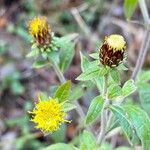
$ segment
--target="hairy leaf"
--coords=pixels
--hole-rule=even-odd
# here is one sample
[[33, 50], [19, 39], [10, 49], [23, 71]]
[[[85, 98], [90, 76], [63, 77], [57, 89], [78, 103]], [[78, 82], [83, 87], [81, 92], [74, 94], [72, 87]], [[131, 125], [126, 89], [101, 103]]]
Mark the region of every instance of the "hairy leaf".
[[122, 129], [127, 137], [130, 143], [130, 141], [133, 135], [132, 125], [129, 119], [128, 118], [128, 117], [124, 109], [120, 106], [117, 106], [113, 105], [109, 107], [114, 114], [116, 118], [117, 118], [120, 125]]
[[35, 62], [34, 62], [32, 66], [34, 67], [32, 68], [41, 68], [47, 65], [48, 63], [48, 61], [46, 60], [39, 60]]
[[120, 75], [118, 70], [114, 68], [110, 70], [110, 75], [114, 82], [120, 84]]
[[72, 110], [76, 108], [76, 106], [70, 103], [64, 103], [63, 106], [63, 108], [62, 108], [64, 112], [67, 112]]
[[80, 52], [81, 64], [81, 69], [83, 73], [87, 68], [90, 63], [87, 57], [82, 54], [82, 52]]
[[146, 82], [150, 80], [150, 70], [146, 71], [142, 71], [138, 77], [138, 82], [141, 83]]
[[94, 88], [94, 84], [91, 83], [93, 82], [81, 82], [74, 87], [72, 89], [70, 93], [69, 100], [72, 101], [78, 100], [80, 98], [85, 95], [85, 93], [93, 89]]
[[63, 102], [69, 99], [69, 95], [71, 86], [71, 81], [68, 81], [66, 82], [60, 86], [58, 88], [55, 93], [55, 96], [53, 97], [58, 98], [59, 103], [60, 102]]
[[68, 38], [64, 37], [63, 38], [59, 39], [63, 41], [61, 45], [60, 46], [60, 65], [59, 63], [60, 68], [63, 72], [68, 68], [73, 58], [75, 52], [74, 49], [74, 43], [71, 42]]
[[148, 115], [147, 115], [145, 111], [144, 111], [140, 108], [136, 106], [130, 105], [126, 106], [124, 108], [128, 115], [131, 122], [135, 129], [137, 134], [141, 141], [143, 146], [143, 150], [149, 150], [150, 146], [149, 148], [150, 144], [149, 146], [150, 140], [150, 119]]
[[142, 83], [144, 84], [140, 84], [139, 87], [139, 91], [140, 101], [142, 106], [146, 112], [150, 115], [150, 84], [148, 83]]
[[94, 98], [91, 103], [87, 113], [86, 120], [86, 124], [92, 123], [93, 121], [97, 119], [98, 116], [100, 116], [101, 111], [103, 107], [104, 101], [103, 97], [102, 96], [98, 96]]
[[43, 150], [62, 150], [62, 148], [65, 150], [74, 150], [74, 147], [68, 144], [62, 143], [56, 143], [58, 144], [53, 144], [47, 147], [42, 149]]
[[99, 60], [99, 53], [93, 53], [88, 56], [93, 57], [91, 58], [95, 59]]
[[115, 99], [122, 95], [121, 87], [115, 84], [113, 84], [109, 86], [108, 89], [108, 98], [111, 99]]
[[95, 149], [96, 150], [97, 145], [96, 144], [96, 140], [94, 136], [93, 136], [91, 132], [84, 130], [82, 134], [80, 139], [81, 143], [81, 147], [79, 148], [82, 150], [86, 150], [84, 149], [89, 150], [94, 150]]
[[124, 97], [126, 97], [130, 95], [132, 93], [137, 89], [135, 85], [133, 80], [129, 80], [127, 81], [126, 81], [122, 88], [122, 93]]
[[79, 76], [78, 75], [77, 80], [84, 81], [88, 80], [92, 80], [94, 78], [104, 76], [106, 73], [107, 75], [107, 69], [104, 67], [100, 68], [99, 66], [96, 66], [84, 72]]

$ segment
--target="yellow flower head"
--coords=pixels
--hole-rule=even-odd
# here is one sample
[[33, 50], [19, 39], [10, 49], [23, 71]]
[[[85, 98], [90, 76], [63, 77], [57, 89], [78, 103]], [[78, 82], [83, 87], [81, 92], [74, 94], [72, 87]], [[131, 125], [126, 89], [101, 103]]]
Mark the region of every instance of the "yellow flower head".
[[124, 39], [121, 35], [113, 34], [112, 35], [105, 37], [105, 39], [100, 49], [99, 58], [100, 56], [100, 62], [104, 65], [106, 65], [110, 67], [115, 67], [119, 65], [122, 61], [124, 57], [124, 52], [126, 47], [126, 43]]
[[46, 17], [40, 16], [38, 17], [36, 17], [29, 21], [29, 25], [28, 26], [29, 32], [32, 36], [33, 37], [34, 37], [36, 42], [40, 45], [42, 45], [49, 44], [51, 39], [50, 33], [51, 31], [49, 25], [49, 24]]
[[65, 122], [69, 122], [70, 121], [63, 119], [66, 117], [66, 113], [62, 110], [63, 103], [57, 103], [59, 102], [55, 99], [49, 98], [48, 100], [42, 101], [39, 97], [39, 101], [36, 105], [32, 112], [29, 112], [32, 114], [32, 118], [31, 121], [32, 121], [36, 124], [36, 128], [39, 129], [45, 133], [50, 133], [59, 129], [60, 125]]
[[124, 51], [126, 43], [123, 37], [123, 36], [117, 34], [113, 34], [107, 37], [105, 37], [105, 42], [109, 47], [109, 49], [113, 49], [114, 53], [116, 51]]

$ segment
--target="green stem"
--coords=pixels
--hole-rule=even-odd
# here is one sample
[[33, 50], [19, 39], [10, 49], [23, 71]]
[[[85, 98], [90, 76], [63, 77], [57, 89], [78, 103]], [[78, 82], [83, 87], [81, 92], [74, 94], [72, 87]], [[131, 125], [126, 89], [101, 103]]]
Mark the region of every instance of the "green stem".
[[[143, 64], [148, 50], [150, 39], [150, 21], [147, 8], [145, 2], [145, 0], [138, 0], [139, 4], [144, 20], [144, 21], [146, 25], [146, 30], [144, 36], [145, 34], [144, 40], [143, 38], [142, 46], [141, 46], [139, 55], [137, 60], [136, 65], [132, 74], [131, 78], [134, 80], [135, 80], [138, 74], [141, 69]], [[113, 115], [114, 114], [110, 113], [107, 124], [107, 130], [108, 130], [113, 120]], [[119, 104], [116, 105], [120, 105], [121, 104], [123, 100], [122, 101], [121, 100]]]
[[[59, 79], [61, 83], [64, 83], [66, 80], [64, 76], [59, 67], [55, 62], [51, 61], [53, 67], [56, 73], [56, 74]], [[77, 111], [81, 119], [81, 121], [83, 121], [85, 117], [85, 115], [82, 108], [78, 102], [77, 100], [75, 103], [75, 104], [77, 107], [76, 106], [76, 111]]]
[[100, 145], [101, 145], [102, 142], [105, 136], [106, 131], [107, 119], [107, 110], [105, 110], [105, 106], [106, 108], [109, 103], [109, 101], [107, 97], [107, 93], [108, 81], [108, 74], [104, 76], [104, 80], [105, 78], [104, 83], [103, 93], [105, 98], [105, 102], [101, 113], [101, 130], [98, 136], [97, 140], [97, 144]]
[[63, 83], [66, 81], [66, 80], [63, 74], [56, 63], [52, 61], [51, 62], [53, 67], [55, 71], [57, 76], [62, 84]]

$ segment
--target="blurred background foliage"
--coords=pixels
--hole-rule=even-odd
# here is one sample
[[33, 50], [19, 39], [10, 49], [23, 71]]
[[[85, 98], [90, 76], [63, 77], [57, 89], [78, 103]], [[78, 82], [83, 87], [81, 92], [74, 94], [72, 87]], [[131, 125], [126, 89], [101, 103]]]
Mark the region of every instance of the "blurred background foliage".
[[[80, 140], [80, 134], [78, 133], [79, 121], [76, 112], [72, 111], [70, 114], [70, 119], [73, 120], [71, 124], [63, 125], [59, 131], [49, 136], [43, 136], [41, 132], [35, 130], [33, 125], [30, 121], [30, 117], [27, 111], [31, 109], [39, 91], [44, 91], [51, 93], [55, 89], [59, 82], [53, 70], [47, 67], [39, 69], [33, 69], [32, 66], [33, 60], [26, 58], [27, 53], [29, 53], [31, 49], [31, 37], [29, 36], [27, 28], [29, 20], [35, 16], [40, 15], [45, 15], [48, 19], [52, 30], [56, 36], [61, 37], [68, 34], [77, 33], [78, 36], [75, 40], [75, 54], [72, 62], [68, 70], [65, 71], [65, 77], [73, 82], [77, 86], [73, 89], [75, 94], [70, 96], [74, 99], [79, 99], [82, 106], [86, 111], [90, 101], [98, 92], [90, 85], [77, 84], [76, 77], [81, 73], [80, 62], [80, 51], [86, 55], [98, 50], [101, 43], [105, 35], [116, 33], [122, 34], [126, 38], [127, 44], [128, 61], [126, 65], [130, 69], [122, 74], [122, 81], [124, 81], [130, 77], [134, 67], [144, 34], [143, 21], [141, 13], [138, 6], [129, 10], [124, 13], [124, 9], [129, 9], [127, 4], [123, 5], [125, 0], [42, 0], [0, 0], [0, 149], [5, 150], [37, 150], [53, 143], [62, 142], [70, 142], [76, 145]], [[150, 114], [150, 103], [148, 99], [150, 95], [150, 84], [147, 82], [150, 78], [150, 72], [144, 72], [139, 79], [138, 84], [140, 92], [135, 94], [132, 98], [128, 99], [129, 103], [136, 103], [140, 105]], [[121, 134], [116, 136], [114, 141], [110, 141], [118, 148], [120, 145], [129, 146], [121, 132]], [[146, 70], [150, 69], [150, 52], [148, 52], [144, 65], [144, 69]], [[105, 143], [103, 147], [107, 150], [112, 150], [110, 143]], [[150, 1], [146, 0], [147, 6], [150, 13]], [[119, 150], [124, 150], [129, 148], [121, 148], [116, 149]], [[135, 9], [133, 16], [131, 16], [133, 9]], [[132, 19], [127, 21], [126, 17]], [[140, 98], [141, 103], [137, 100]], [[94, 126], [97, 128], [98, 124]], [[79, 97], [83, 96], [82, 99]]]

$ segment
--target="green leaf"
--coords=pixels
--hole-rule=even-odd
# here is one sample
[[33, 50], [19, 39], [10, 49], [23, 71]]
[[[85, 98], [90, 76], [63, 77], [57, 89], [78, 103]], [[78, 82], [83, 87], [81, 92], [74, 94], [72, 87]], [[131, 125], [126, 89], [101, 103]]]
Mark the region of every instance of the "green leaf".
[[95, 68], [92, 68], [84, 72], [79, 76], [78, 75], [77, 80], [83, 81], [92, 80], [94, 78], [104, 76], [106, 74], [107, 74], [108, 71], [107, 70], [105, 67], [100, 68], [99, 66], [94, 66], [96, 67], [92, 66]]
[[107, 133], [111, 132], [112, 130], [118, 128], [120, 126], [119, 119], [118, 118], [113, 116], [112, 121], [112, 123], [108, 129]]
[[26, 126], [27, 123], [28, 125], [28, 119], [30, 119], [26, 116], [24, 115], [20, 117], [11, 118], [6, 120], [5, 123], [8, 125], [6, 126], [13, 127], [18, 125], [19, 126]]
[[62, 71], [64, 72], [69, 66], [73, 58], [75, 52], [74, 50], [74, 46], [75, 44], [68, 40], [70, 39], [64, 37], [60, 39], [60, 40], [64, 41], [60, 43], [62, 43], [60, 46], [60, 64], [59, 64], [61, 71]]
[[129, 120], [127, 115], [126, 114], [126, 113], [122, 107], [121, 106], [117, 106], [113, 105], [109, 107], [115, 116], [118, 120], [117, 120], [119, 123], [121, 127], [129, 141], [129, 143], [131, 139], [133, 135], [133, 133], [132, 126], [130, 120]]
[[149, 150], [150, 146], [149, 148], [150, 144], [149, 146], [150, 142], [150, 119], [148, 115], [147, 115], [145, 111], [144, 111], [138, 107], [136, 106], [131, 105], [123, 107], [125, 108], [126, 112], [127, 113], [129, 117], [131, 122], [135, 129], [137, 134], [141, 141], [142, 142], [143, 150]]
[[120, 63], [118, 67], [117, 65], [117, 69], [120, 70], [124, 70], [125, 71], [129, 69], [122, 63]]
[[108, 89], [108, 98], [111, 99], [115, 99], [122, 95], [122, 92], [121, 87], [115, 84], [113, 84], [109, 86]]
[[135, 11], [136, 8], [138, 3], [138, 0], [125, 0], [124, 3], [124, 13], [126, 18], [129, 19], [130, 19]]
[[56, 131], [51, 134], [51, 138], [53, 139], [55, 143], [63, 142], [65, 139], [66, 131], [67, 127], [66, 129], [66, 124], [62, 124], [60, 127], [60, 129]]
[[27, 33], [25, 29], [21, 27], [18, 27], [15, 29], [15, 33], [19, 35], [21, 37], [28, 42], [32, 41], [31, 40], [31, 37], [28, 33], [28, 31]]
[[41, 68], [45, 66], [49, 63], [47, 60], [39, 60], [35, 62], [34, 62], [32, 66], [34, 68]]
[[100, 62], [98, 61], [100, 60], [95, 60], [90, 62], [89, 59], [80, 52], [81, 64], [81, 68], [82, 72], [86, 72], [85, 71], [93, 69], [93, 68], [98, 66]]
[[58, 143], [56, 144], [52, 144], [52, 145], [42, 149], [43, 150], [62, 150], [62, 148], [65, 150], [74, 150], [74, 147], [68, 144], [62, 143]]
[[100, 60], [99, 59], [99, 53], [93, 53], [88, 55], [94, 59]]
[[[50, 60], [51, 61], [54, 63], [58, 64], [59, 62], [59, 56], [57, 51], [51, 51], [48, 53], [48, 57]], [[46, 56], [47, 58], [47, 54], [46, 52]]]
[[21, 83], [17, 81], [13, 81], [15, 82], [12, 82], [11, 87], [12, 92], [15, 94], [22, 94], [24, 91], [25, 90]]
[[138, 77], [138, 80], [139, 84], [145, 82], [149, 81], [150, 79], [150, 71], [149, 70], [147, 71], [142, 71]]
[[39, 54], [39, 49], [38, 48], [34, 48], [25, 56], [29, 58], [30, 57], [37, 57]]
[[84, 87], [87, 87], [82, 84], [84, 83], [80, 83], [74, 87], [73, 88], [71, 91], [69, 98], [70, 101], [74, 101], [79, 99], [80, 98], [84, 95]]
[[114, 68], [113, 67], [110, 71], [110, 75], [114, 82], [120, 84], [120, 75], [118, 70]]
[[44, 101], [48, 99], [48, 95], [47, 97], [46, 93], [42, 92], [41, 91], [38, 95], [39, 100]]
[[72, 110], [76, 108], [76, 106], [70, 103], [64, 103], [63, 106], [63, 108], [62, 108], [64, 112], [67, 112]]
[[131, 79], [131, 80], [126, 81], [122, 88], [122, 93], [124, 97], [127, 97], [128, 96], [136, 90], [137, 88], [134, 83], [134, 80]]
[[86, 124], [87, 124], [91, 123], [97, 119], [98, 116], [99, 118], [102, 108], [103, 108], [104, 100], [102, 96], [98, 96], [94, 98], [91, 103], [87, 113], [86, 120]]
[[85, 95], [85, 93], [91, 90], [95, 87], [93, 83], [92, 85], [92, 82], [81, 82], [79, 83], [75, 86], [72, 88], [69, 98], [69, 101], [73, 101], [77, 100], [83, 96]]
[[60, 86], [58, 88], [55, 93], [55, 96], [53, 97], [58, 98], [59, 103], [60, 102], [63, 102], [67, 100], [69, 100], [69, 96], [71, 85], [71, 81], [68, 81], [66, 82]]
[[115, 149], [116, 150], [133, 150], [131, 148], [122, 146]]
[[80, 52], [81, 64], [81, 69], [83, 73], [86, 69], [87, 71], [87, 67], [88, 67], [90, 63], [87, 57], [82, 54], [82, 52]]
[[92, 133], [91, 133], [88, 131], [84, 130], [81, 136], [80, 141], [81, 141], [81, 145], [80, 150], [96, 150], [97, 145], [96, 144], [96, 140]]
[[104, 79], [103, 75], [102, 77], [100, 77], [94, 78], [94, 81], [92, 82], [96, 83], [96, 85], [100, 93], [103, 93]]
[[142, 83], [144, 84], [140, 84], [139, 87], [139, 91], [140, 101], [142, 106], [146, 112], [150, 115], [150, 84], [146, 83]]
[[102, 143], [99, 149], [95, 149], [98, 150], [114, 150], [113, 147], [110, 142], [105, 142], [107, 141], [103, 142]]

